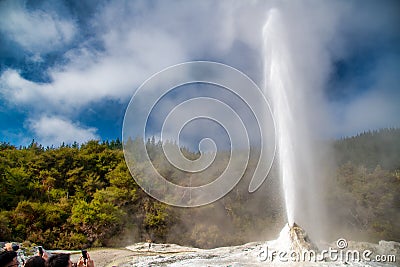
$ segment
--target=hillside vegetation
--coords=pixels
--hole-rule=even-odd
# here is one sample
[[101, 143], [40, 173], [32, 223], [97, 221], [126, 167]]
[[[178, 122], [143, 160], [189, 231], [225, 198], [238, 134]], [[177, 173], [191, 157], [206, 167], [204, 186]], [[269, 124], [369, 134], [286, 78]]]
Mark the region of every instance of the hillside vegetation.
[[[29, 146], [17, 148], [4, 142], [0, 146], [0, 240], [27, 241], [50, 248], [74, 249], [97, 246], [120, 246], [150, 239], [156, 242], [167, 242], [206, 248], [227, 245], [238, 244], [262, 238], [267, 238], [276, 233], [283, 223], [282, 200], [278, 193], [278, 182], [272, 171], [271, 178], [254, 194], [248, 194], [247, 187], [255, 161], [251, 160], [244, 178], [229, 194], [220, 200], [204, 207], [190, 209], [170, 207], [155, 200], [142, 191], [133, 178], [146, 177], [142, 152], [133, 148], [137, 154], [133, 155], [135, 167], [132, 176], [126, 166], [120, 140], [107, 142], [90, 141], [81, 145], [76, 144], [54, 148], [45, 148], [34, 142]], [[400, 129], [388, 129], [377, 132], [365, 133], [355, 137], [335, 141], [334, 145], [338, 166], [331, 176], [330, 192], [326, 197], [330, 209], [334, 209], [338, 214], [337, 218], [349, 232], [353, 231], [374, 240], [384, 239], [400, 241], [400, 196]], [[146, 142], [150, 157], [161, 173], [171, 181], [184, 184], [190, 174], [179, 171], [165, 163], [160, 142], [153, 139]], [[210, 176], [220, 173], [226, 163], [228, 155], [221, 152], [217, 157], [217, 163], [210, 172]], [[199, 155], [182, 148], [183, 153], [189, 158], [195, 158]], [[211, 177], [202, 177], [202, 181], [210, 181]], [[132, 146], [141, 139], [130, 141]]]
[[400, 235], [400, 129], [383, 129], [379, 131], [367, 132], [355, 136], [336, 141], [334, 145], [338, 168], [332, 178], [331, 191], [328, 197], [329, 208], [337, 214], [337, 223], [356, 237], [376, 241], [384, 239], [399, 241]]

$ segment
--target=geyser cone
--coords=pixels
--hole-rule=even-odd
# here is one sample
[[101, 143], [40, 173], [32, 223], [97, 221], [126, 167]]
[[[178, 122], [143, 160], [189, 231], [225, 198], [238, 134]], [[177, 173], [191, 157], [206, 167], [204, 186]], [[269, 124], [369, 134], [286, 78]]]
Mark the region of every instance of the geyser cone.
[[304, 251], [308, 251], [313, 250], [316, 252], [318, 251], [318, 247], [313, 243], [306, 232], [300, 226], [295, 223], [294, 222], [292, 226], [286, 224], [281, 231], [278, 238], [270, 242], [271, 246], [281, 251], [293, 251], [297, 252], [301, 254]]
[[313, 243], [305, 231], [305, 230], [295, 223], [293, 223], [293, 225], [289, 227], [289, 232], [290, 248], [291, 250], [299, 252], [307, 250], [311, 250], [318, 251], [318, 250], [317, 246]]

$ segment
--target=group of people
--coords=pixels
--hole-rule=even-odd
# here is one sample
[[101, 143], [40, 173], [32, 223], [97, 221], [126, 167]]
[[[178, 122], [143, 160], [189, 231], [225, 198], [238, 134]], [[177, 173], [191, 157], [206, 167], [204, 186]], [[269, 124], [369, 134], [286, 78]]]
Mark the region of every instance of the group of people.
[[29, 267], [94, 267], [94, 262], [90, 257], [89, 253], [86, 253], [87, 257], [85, 260], [82, 255], [77, 263], [73, 263], [70, 259], [70, 254], [64, 253], [56, 254], [49, 256], [47, 252], [45, 251], [42, 252], [38, 251], [38, 255], [31, 257], [21, 264], [18, 259], [18, 256], [17, 252], [20, 246], [14, 245], [14, 246], [6, 244], [4, 251], [0, 253], [0, 267], [16, 267], [20, 266]]

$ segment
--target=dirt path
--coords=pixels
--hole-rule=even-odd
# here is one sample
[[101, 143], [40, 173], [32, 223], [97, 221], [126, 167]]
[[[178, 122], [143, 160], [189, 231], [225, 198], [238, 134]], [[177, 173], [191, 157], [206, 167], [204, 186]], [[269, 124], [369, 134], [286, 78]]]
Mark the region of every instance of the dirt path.
[[[179, 255], [198, 251], [198, 249], [185, 247], [173, 244], [157, 244], [153, 243], [149, 248], [149, 244], [144, 242], [140, 243], [136, 243], [132, 245], [127, 248], [97, 248], [88, 250], [90, 256], [94, 261], [96, 267], [105, 267], [120, 266], [127, 263], [140, 261], [152, 256], [162, 256], [160, 257], [175, 255]], [[77, 262], [82, 254], [79, 253], [71, 254], [71, 258], [72, 262]]]
[[[96, 249], [88, 250], [90, 256], [94, 261], [96, 267], [106, 267], [119, 266], [121, 263], [131, 261], [137, 254], [137, 253], [124, 248], [116, 249], [118, 248], [103, 248], [101, 249]], [[73, 262], [77, 262], [79, 260], [80, 254], [75, 254], [70, 256]]]
[[[124, 248], [103, 248], [89, 249], [88, 251], [91, 257], [94, 261], [96, 267], [106, 267], [119, 266], [125, 263], [132, 262], [139, 259], [145, 258], [149, 256], [165, 255], [178, 254], [184, 254], [192, 251], [196, 251], [196, 249], [190, 249], [182, 247], [175, 245], [153, 244], [149, 250], [147, 243], [137, 243], [136, 245], [130, 246], [130, 249]], [[78, 253], [76, 254], [71, 254], [71, 258], [72, 262], [77, 262], [82, 254]]]

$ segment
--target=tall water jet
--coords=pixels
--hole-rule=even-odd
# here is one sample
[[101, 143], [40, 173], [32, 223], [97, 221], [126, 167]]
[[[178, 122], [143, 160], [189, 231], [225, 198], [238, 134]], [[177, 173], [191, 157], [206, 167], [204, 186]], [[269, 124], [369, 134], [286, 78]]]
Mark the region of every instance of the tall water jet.
[[309, 126], [309, 111], [306, 105], [308, 99], [305, 93], [309, 90], [307, 81], [303, 78], [301, 69], [299, 69], [298, 58], [293, 51], [296, 43], [287, 31], [282, 15], [278, 9], [271, 9], [268, 14], [268, 18], [263, 28], [265, 73], [265, 93], [270, 99], [276, 125], [277, 137], [277, 149], [279, 169], [284, 195], [288, 223], [290, 227], [294, 226], [295, 221], [306, 227], [314, 228], [312, 220], [316, 220], [315, 215], [320, 211], [315, 208], [318, 201], [314, 198], [317, 194], [315, 169], [312, 150], [312, 144]]

